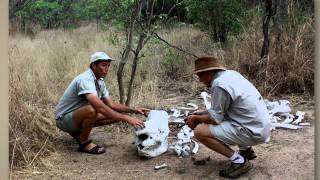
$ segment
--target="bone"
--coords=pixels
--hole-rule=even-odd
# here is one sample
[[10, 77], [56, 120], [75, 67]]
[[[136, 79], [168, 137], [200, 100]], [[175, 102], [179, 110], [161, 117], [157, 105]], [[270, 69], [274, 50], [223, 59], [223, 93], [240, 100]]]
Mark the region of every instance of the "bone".
[[[290, 115], [291, 109], [289, 105], [291, 103], [287, 100], [282, 100], [271, 102], [269, 100], [265, 100], [265, 103], [270, 116], [271, 123], [272, 125], [271, 130], [275, 130], [277, 128], [296, 129], [302, 128], [302, 126], [299, 126], [303, 118], [305, 113], [301, 111], [297, 111], [295, 116], [294, 117], [291, 113]], [[280, 120], [283, 119], [284, 117], [284, 120]]]
[[177, 135], [177, 140], [174, 144], [169, 146], [169, 150], [170, 149], [175, 152], [178, 156], [188, 156], [190, 151], [190, 148], [188, 144], [191, 143], [191, 139], [194, 135], [193, 131], [187, 126], [185, 124], [180, 130]]
[[298, 111], [297, 111], [295, 115], [295, 120], [291, 123], [296, 125], [301, 123], [304, 117], [305, 113], [306, 112]]
[[187, 106], [192, 106], [195, 111], [196, 109], [197, 111], [198, 107], [196, 104], [192, 103], [187, 103]]
[[210, 97], [208, 93], [206, 92], [201, 92], [200, 96], [201, 96], [203, 100], [206, 107], [206, 109], [210, 109], [211, 107], [211, 103], [209, 102], [207, 98], [209, 98]]
[[185, 124], [185, 123], [184, 119], [180, 118], [172, 117], [174, 118], [170, 118], [169, 120], [169, 124]]
[[187, 111], [186, 110], [188, 111], [192, 111], [196, 110], [192, 107], [176, 107], [176, 109], [181, 110]]
[[168, 116], [167, 112], [163, 111], [155, 110], [153, 110], [149, 112], [147, 119], [145, 123], [145, 128], [141, 129], [139, 129], [135, 131], [136, 137], [135, 143], [137, 147], [139, 156], [142, 156], [150, 158], [158, 156], [166, 152], [168, 148], [168, 143], [167, 138], [169, 134], [168, 120]]
[[184, 116], [187, 117], [190, 111], [186, 110], [184, 113]]
[[266, 105], [268, 110], [271, 115], [273, 115], [277, 113], [287, 113], [291, 112], [290, 103], [288, 100], [280, 100], [272, 102], [268, 101], [270, 100], [265, 100]]
[[181, 116], [180, 110], [176, 109], [171, 109], [172, 112], [173, 110], [173, 114], [169, 116], [171, 116], [177, 117]]
[[193, 140], [192, 141], [194, 144], [194, 148], [192, 149], [192, 153], [195, 154], [198, 152], [199, 146], [197, 142]]
[[281, 118], [276, 116], [271, 116], [270, 114], [271, 118], [271, 123], [279, 123], [277, 122], [281, 120]]
[[182, 149], [182, 155], [185, 156], [189, 156], [190, 147], [188, 145], [184, 145]]
[[311, 126], [311, 124], [307, 122], [302, 123], [302, 122], [298, 124], [301, 126]]
[[157, 165], [153, 168], [156, 170], [162, 169], [168, 166], [166, 165], [168, 164], [164, 163], [160, 165]]
[[302, 126], [289, 124], [275, 123], [271, 123], [272, 126], [276, 128], [280, 128], [293, 129], [298, 129], [302, 128]]
[[280, 123], [284, 124], [291, 124], [289, 123], [293, 122], [294, 118], [294, 116], [288, 113], [285, 113], [285, 115], [280, 115], [282, 116], [286, 117], [285, 118], [283, 122]]

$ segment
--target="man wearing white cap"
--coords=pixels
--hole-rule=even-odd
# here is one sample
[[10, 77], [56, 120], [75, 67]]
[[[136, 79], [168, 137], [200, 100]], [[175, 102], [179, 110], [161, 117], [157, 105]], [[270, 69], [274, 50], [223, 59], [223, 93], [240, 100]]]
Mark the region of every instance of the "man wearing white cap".
[[[219, 172], [220, 176], [228, 178], [236, 178], [247, 172], [253, 167], [249, 160], [253, 160], [256, 156], [251, 146], [266, 142], [270, 135], [270, 120], [266, 106], [260, 94], [254, 85], [237, 72], [232, 70], [227, 70], [216, 58], [210, 57], [202, 57], [195, 60], [195, 71], [200, 81], [210, 88], [211, 94], [211, 108], [206, 111], [197, 112], [187, 117], [187, 123], [190, 128], [195, 130], [194, 132], [197, 139], [209, 148], [227, 157], [231, 162], [229, 167]], [[235, 145], [239, 146], [239, 153], [230, 148], [229, 145]]]
[[133, 113], [145, 115], [150, 110], [143, 108], [133, 108], [114, 102], [109, 95], [109, 93], [103, 80], [107, 74], [112, 60], [105, 52], [96, 52], [90, 56], [90, 67], [84, 72], [76, 77], [71, 83], [65, 91], [63, 95], [60, 99], [55, 112], [57, 128], [69, 133], [79, 144], [78, 151], [93, 154], [101, 154], [105, 152], [104, 148], [93, 143], [88, 138], [93, 127], [102, 126], [121, 121], [126, 122], [137, 128], [140, 127], [144, 127], [143, 121], [133, 117], [121, 113]]

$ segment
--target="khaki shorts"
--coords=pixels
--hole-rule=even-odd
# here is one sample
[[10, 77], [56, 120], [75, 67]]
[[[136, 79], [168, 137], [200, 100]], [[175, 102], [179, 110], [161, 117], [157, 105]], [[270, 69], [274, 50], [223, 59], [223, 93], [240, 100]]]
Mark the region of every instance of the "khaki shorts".
[[75, 126], [75, 125], [72, 118], [72, 112], [71, 112], [69, 113], [68, 113], [57, 119], [56, 122], [57, 127], [63, 131], [71, 133], [74, 132], [78, 132], [82, 130]]
[[210, 132], [211, 132], [213, 136], [222, 142], [229, 145], [237, 145], [241, 147], [250, 146], [260, 144], [252, 135], [247, 129], [241, 126], [233, 124], [232, 123], [231, 121], [222, 121], [220, 124], [216, 125], [209, 125]]

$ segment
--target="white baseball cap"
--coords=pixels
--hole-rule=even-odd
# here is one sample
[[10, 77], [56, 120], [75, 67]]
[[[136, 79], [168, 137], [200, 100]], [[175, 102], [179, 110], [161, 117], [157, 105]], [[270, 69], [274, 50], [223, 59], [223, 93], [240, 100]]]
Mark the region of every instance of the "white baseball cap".
[[103, 60], [110, 61], [114, 60], [108, 55], [104, 52], [97, 52], [93, 53], [90, 57], [90, 63], [92, 63], [98, 60]]

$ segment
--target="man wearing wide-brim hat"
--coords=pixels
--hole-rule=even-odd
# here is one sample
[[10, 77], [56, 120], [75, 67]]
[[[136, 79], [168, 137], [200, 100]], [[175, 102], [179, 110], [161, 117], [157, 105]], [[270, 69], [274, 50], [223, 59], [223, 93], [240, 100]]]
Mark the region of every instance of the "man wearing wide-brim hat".
[[93, 154], [101, 154], [105, 152], [105, 148], [93, 143], [89, 138], [92, 128], [105, 125], [121, 121], [126, 122], [135, 127], [144, 127], [143, 121], [122, 113], [133, 113], [145, 115], [150, 110], [145, 108], [133, 108], [114, 102], [111, 98], [105, 84], [104, 79], [108, 73], [111, 61], [114, 61], [104, 52], [95, 52], [90, 57], [90, 68], [73, 79], [73, 80], [65, 91], [63, 95], [60, 99], [55, 112], [56, 120], [56, 124], [58, 128], [70, 134], [79, 144], [78, 151]]
[[[195, 113], [187, 117], [187, 125], [192, 129], [194, 129], [195, 137], [201, 142], [209, 148], [221, 154], [230, 159], [231, 163], [229, 167], [220, 171], [219, 175], [223, 177], [232, 178], [236, 178], [250, 170], [253, 167], [249, 160], [253, 160], [256, 156], [251, 146], [267, 142], [270, 135], [270, 121], [267, 109], [263, 99], [257, 89], [249, 81], [236, 71], [228, 70], [215, 57], [202, 57], [195, 60], [195, 71], [200, 81], [210, 88], [211, 98], [211, 106], [208, 110]], [[239, 146], [239, 153], [231, 149], [228, 145], [235, 145]]]

